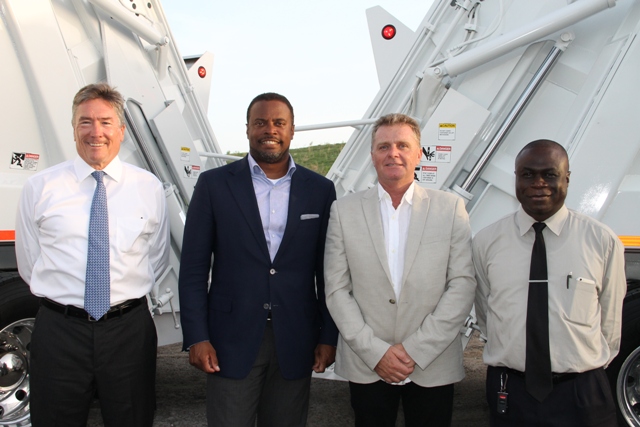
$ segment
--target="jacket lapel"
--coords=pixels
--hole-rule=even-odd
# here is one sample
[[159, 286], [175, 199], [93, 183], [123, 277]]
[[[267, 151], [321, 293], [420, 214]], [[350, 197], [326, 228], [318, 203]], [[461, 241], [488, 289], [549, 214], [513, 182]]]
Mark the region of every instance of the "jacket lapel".
[[377, 185], [365, 192], [362, 198], [362, 206], [365, 218], [371, 239], [373, 243], [373, 247], [384, 270], [389, 284], [393, 287], [389, 267], [388, 259], [386, 253], [379, 202]]
[[404, 290], [404, 284], [408, 274], [415, 260], [422, 237], [430, 205], [430, 200], [426, 192], [423, 188], [416, 184], [414, 190], [412, 210], [405, 251], [405, 258], [403, 270], [402, 285]]
[[261, 250], [269, 260], [270, 257], [263, 229], [260, 215], [247, 158], [246, 157], [234, 163], [238, 167], [229, 169], [231, 175], [227, 181], [233, 196], [246, 221], [249, 228], [256, 239]]

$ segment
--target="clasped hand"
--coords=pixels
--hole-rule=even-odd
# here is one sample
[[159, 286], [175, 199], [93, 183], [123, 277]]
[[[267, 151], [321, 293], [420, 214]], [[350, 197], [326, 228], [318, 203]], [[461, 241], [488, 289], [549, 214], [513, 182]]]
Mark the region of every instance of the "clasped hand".
[[404, 380], [413, 372], [415, 364], [414, 360], [409, 355], [404, 348], [402, 344], [396, 344], [390, 347], [374, 369], [377, 374], [387, 383], [397, 383]]

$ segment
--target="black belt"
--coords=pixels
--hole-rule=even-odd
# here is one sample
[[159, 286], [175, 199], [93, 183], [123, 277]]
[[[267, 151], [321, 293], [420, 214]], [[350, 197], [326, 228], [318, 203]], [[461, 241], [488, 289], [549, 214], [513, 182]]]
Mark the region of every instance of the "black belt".
[[[553, 384], [556, 384], [571, 380], [577, 377], [580, 373], [552, 373], [552, 378]], [[508, 374], [512, 374], [521, 378], [525, 378], [525, 372], [518, 371], [510, 368], [503, 368]]]
[[46, 298], [41, 298], [41, 305], [53, 311], [69, 316], [86, 320], [90, 322], [104, 321], [112, 318], [119, 317], [129, 312], [143, 303], [147, 302], [146, 296], [141, 297], [142, 298], [128, 300], [120, 304], [111, 307], [100, 319], [96, 320], [83, 309], [69, 305], [63, 305]]

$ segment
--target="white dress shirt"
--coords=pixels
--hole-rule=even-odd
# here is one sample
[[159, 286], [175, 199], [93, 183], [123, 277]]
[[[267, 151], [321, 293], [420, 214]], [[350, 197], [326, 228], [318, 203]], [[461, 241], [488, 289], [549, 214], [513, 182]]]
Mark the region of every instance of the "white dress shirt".
[[[622, 304], [626, 291], [626, 282], [624, 268], [624, 249], [619, 239], [608, 227], [585, 215], [568, 210], [564, 205], [556, 214], [544, 221], [547, 226], [543, 231], [547, 253], [548, 275], [550, 349], [552, 370], [556, 373], [581, 372], [607, 366], [618, 352], [620, 344]], [[488, 337], [483, 356], [486, 364], [498, 367], [507, 367], [521, 371], [525, 370], [526, 320], [531, 253], [535, 237], [532, 225], [535, 221], [520, 208], [517, 212], [506, 217], [480, 231], [473, 239], [473, 259], [477, 276], [476, 311], [479, 325]]]
[[[97, 181], [91, 175], [93, 168], [78, 157], [42, 171], [29, 178], [22, 191], [16, 223], [16, 254], [20, 274], [36, 296], [48, 298], [61, 304], [84, 308], [84, 298], [90, 209]], [[112, 306], [130, 299], [139, 298], [150, 292], [155, 282], [168, 266], [170, 237], [163, 186], [155, 176], [144, 170], [122, 162], [116, 156], [104, 170], [109, 217], [111, 299]]]
[[[392, 282], [396, 298], [399, 300], [402, 287], [402, 280], [404, 265], [406, 244], [407, 240], [409, 224], [411, 217], [411, 209], [415, 183], [412, 183], [403, 196], [400, 203], [397, 208], [393, 207], [391, 197], [378, 182], [378, 194], [379, 198], [383, 233], [385, 240], [385, 247], [389, 266], [389, 270], [393, 283]], [[408, 378], [392, 385], [405, 385], [412, 381]]]
[[411, 215], [411, 209], [415, 183], [412, 183], [403, 196], [400, 203], [397, 208], [394, 208], [390, 196], [378, 182], [378, 192], [385, 245], [386, 252], [389, 265], [389, 270], [393, 283], [396, 299], [399, 299], [402, 287], [402, 280], [405, 256], [405, 252], [409, 226]]

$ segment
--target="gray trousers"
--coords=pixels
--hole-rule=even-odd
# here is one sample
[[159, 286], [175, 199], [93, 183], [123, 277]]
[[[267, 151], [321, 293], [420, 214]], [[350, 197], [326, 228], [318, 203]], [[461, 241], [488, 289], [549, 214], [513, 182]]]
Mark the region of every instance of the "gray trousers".
[[284, 379], [281, 374], [276, 355], [273, 328], [269, 320], [257, 358], [248, 376], [240, 380], [220, 377], [216, 374], [209, 374], [207, 384], [207, 418], [209, 427], [254, 427], [256, 423], [260, 427], [305, 427], [307, 418], [311, 377], [311, 365], [309, 369], [309, 376], [301, 379], [293, 380]]

